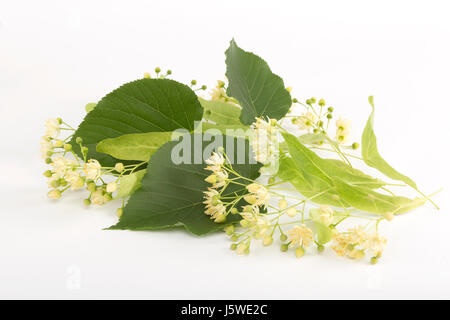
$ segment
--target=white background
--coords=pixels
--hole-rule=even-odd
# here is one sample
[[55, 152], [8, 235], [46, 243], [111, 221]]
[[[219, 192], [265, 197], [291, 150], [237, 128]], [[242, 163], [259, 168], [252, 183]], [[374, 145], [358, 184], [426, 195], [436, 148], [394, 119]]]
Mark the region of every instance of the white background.
[[[0, 298], [276, 298], [450, 298], [450, 269], [448, 193], [449, 165], [449, 128], [450, 26], [448, 1], [261, 1], [15, 1], [1, 0], [0, 5], [0, 81], [1, 131], [0, 277]], [[86, 209], [81, 202], [85, 192], [73, 193], [54, 203], [46, 198], [47, 187], [42, 173], [46, 168], [39, 156], [39, 142], [46, 118], [59, 116], [76, 126], [84, 115], [84, 104], [97, 100], [121, 84], [140, 77], [157, 66], [173, 69], [173, 79], [185, 82], [195, 79], [210, 86], [225, 73], [224, 52], [233, 36], [244, 49], [260, 54], [268, 61], [273, 71], [283, 77], [298, 98], [323, 97], [341, 114], [353, 120], [354, 139], [358, 138], [370, 110], [366, 98], [373, 93], [377, 107], [376, 129], [382, 154], [392, 165], [413, 178], [427, 194], [448, 187], [434, 198], [442, 208], [438, 213], [430, 204], [382, 225], [381, 231], [389, 240], [383, 259], [375, 266], [336, 257], [331, 250], [321, 255], [310, 253], [300, 260], [294, 258], [293, 253], [281, 254], [277, 246], [256, 250], [248, 257], [237, 256], [228, 249], [229, 243], [222, 233], [198, 239], [182, 231], [151, 232], [102, 231], [115, 223], [115, 202], [103, 207]]]

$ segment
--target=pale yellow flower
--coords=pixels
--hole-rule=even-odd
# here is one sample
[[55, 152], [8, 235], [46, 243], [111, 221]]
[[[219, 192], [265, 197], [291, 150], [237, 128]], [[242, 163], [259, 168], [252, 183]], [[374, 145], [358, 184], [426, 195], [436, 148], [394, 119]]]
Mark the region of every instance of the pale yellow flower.
[[99, 162], [98, 161], [94, 159], [90, 159], [84, 166], [84, 170], [87, 178], [90, 179], [95, 180], [100, 177], [101, 173], [101, 166]]
[[105, 197], [104, 196], [104, 191], [100, 189], [95, 191], [94, 191], [91, 196], [91, 202], [97, 205], [102, 205], [106, 203], [107, 201]]
[[307, 227], [303, 224], [299, 225], [297, 225], [287, 232], [288, 237], [291, 242], [290, 245], [291, 247], [296, 246], [305, 246], [305, 247], [309, 246], [311, 242], [313, 237], [313, 233], [312, 230]]
[[60, 124], [58, 120], [58, 119], [53, 118], [47, 120], [45, 125], [46, 127], [46, 136], [50, 137], [55, 138], [59, 135], [60, 131]]
[[333, 222], [334, 214], [334, 212], [332, 208], [326, 205], [321, 205], [318, 211], [320, 219], [321, 222], [327, 226]]
[[110, 193], [112, 193], [116, 191], [117, 189], [117, 184], [114, 180], [113, 182], [108, 183], [106, 187], [106, 191]]
[[295, 120], [294, 123], [295, 124], [299, 127], [300, 130], [310, 130], [312, 127], [313, 129], [313, 125], [317, 120], [317, 116], [310, 112], [305, 112], [307, 113], [304, 113]]
[[386, 246], [387, 241], [385, 238], [376, 233], [370, 235], [364, 245], [365, 249], [368, 249], [373, 255], [374, 256], [378, 256], [382, 254], [385, 244]]

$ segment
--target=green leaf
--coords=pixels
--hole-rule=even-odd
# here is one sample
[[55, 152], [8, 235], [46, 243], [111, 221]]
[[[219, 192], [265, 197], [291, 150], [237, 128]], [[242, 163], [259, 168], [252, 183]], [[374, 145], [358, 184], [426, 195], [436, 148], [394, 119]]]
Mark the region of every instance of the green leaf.
[[364, 174], [360, 170], [353, 169], [341, 161], [329, 159], [323, 159], [302, 144], [293, 134], [283, 133], [283, 136], [288, 146], [289, 152], [296, 165], [302, 172], [320, 179], [327, 183], [330, 187], [333, 186], [333, 181], [334, 177], [340, 177], [346, 182], [372, 188], [377, 188], [385, 184], [379, 180]]
[[332, 237], [332, 232], [330, 228], [323, 223], [319, 221], [314, 221], [315, 226], [317, 235], [317, 242], [322, 245], [323, 245], [331, 241]]
[[[201, 150], [195, 150], [199, 146], [191, 142], [189, 159], [191, 164], [182, 163], [176, 165], [172, 160], [172, 152], [178, 152], [178, 141], [171, 141], [162, 146], [151, 158], [149, 164], [150, 169], [142, 181], [142, 187], [131, 196], [118, 223], [109, 229], [150, 230], [182, 225], [189, 231], [197, 235], [202, 235], [222, 228], [228, 223], [240, 220], [240, 215], [229, 215], [225, 223], [215, 223], [204, 213], [205, 207], [203, 203], [204, 192], [210, 185], [203, 180], [208, 176], [209, 172], [205, 170], [206, 165], [203, 159], [198, 165], [193, 162], [197, 152], [205, 152], [209, 142], [202, 141]], [[229, 144], [225, 147], [227, 155], [236, 154], [237, 148], [242, 142], [246, 147], [245, 158], [247, 162], [243, 164], [233, 164], [233, 168], [243, 176], [255, 180], [259, 175], [260, 164], [248, 164], [250, 147], [247, 140], [233, 138], [235, 150], [231, 150]], [[230, 184], [223, 193], [224, 197], [234, 194], [242, 194], [246, 192], [245, 187], [241, 185]], [[182, 136], [192, 141], [201, 140], [200, 136], [196, 137], [196, 134]], [[238, 182], [242, 184], [249, 184], [247, 180], [239, 179]], [[244, 201], [238, 202], [238, 207], [244, 205]]]
[[404, 175], [397, 171], [388, 164], [381, 156], [378, 151], [377, 142], [373, 127], [374, 125], [374, 113], [375, 109], [374, 105], [373, 96], [369, 96], [369, 102], [372, 108], [371, 114], [369, 117], [362, 135], [361, 144], [362, 153], [362, 157], [364, 161], [367, 165], [376, 169], [388, 177], [395, 180], [399, 180], [404, 182], [415, 189], [417, 189], [416, 183], [408, 177]]
[[316, 203], [330, 205], [337, 207], [351, 207], [342, 200], [339, 200], [338, 194], [333, 186], [316, 176], [305, 173], [296, 165], [292, 158], [282, 157], [280, 160], [280, 164], [278, 174], [279, 178], [292, 184], [296, 189], [300, 193], [307, 198]]
[[94, 109], [96, 107], [97, 103], [87, 103], [85, 107], [86, 113], [88, 113]]
[[141, 170], [131, 174], [122, 176], [120, 179], [117, 195], [116, 194], [115, 198], [124, 198], [129, 196], [135, 192], [136, 190], [140, 188], [142, 179], [144, 176], [147, 170]]
[[239, 119], [241, 112], [241, 108], [235, 104], [214, 100], [215, 101], [199, 98], [200, 103], [204, 109], [204, 120], [212, 121], [218, 125], [242, 125]]
[[254, 122], [256, 117], [266, 117], [280, 119], [287, 113], [292, 103], [291, 97], [288, 91], [286, 90], [282, 79], [271, 71], [267, 63], [257, 55], [245, 51], [238, 47], [234, 39], [230, 43], [229, 47], [225, 53], [227, 69], [226, 73], [229, 83], [227, 90], [228, 95], [237, 99], [242, 107], [242, 111], [240, 119], [243, 124], [249, 125]]
[[100, 141], [97, 145], [97, 152], [105, 153], [122, 160], [135, 160], [148, 161], [150, 158], [162, 145], [171, 140], [173, 132], [147, 132], [149, 133], [131, 134], [122, 135], [116, 138], [111, 138]]
[[357, 186], [352, 186], [341, 179], [337, 177], [335, 177], [336, 190], [342, 198], [345, 201], [355, 208], [372, 213], [380, 214], [384, 214], [389, 212], [398, 214], [399, 213], [403, 213], [411, 210], [425, 203], [425, 200], [415, 199], [413, 200], [405, 197], [385, 195], [374, 191], [368, 188]]
[[83, 145], [89, 148], [88, 158], [96, 158], [103, 166], [113, 166], [117, 160], [108, 155], [96, 152], [96, 144], [104, 139], [118, 137], [125, 134], [172, 131], [178, 128], [194, 129], [194, 121], [201, 121], [203, 109], [199, 102], [195, 93], [187, 86], [173, 80], [165, 79], [141, 79], [126, 84], [106, 95], [97, 105], [94, 110], [88, 113], [76, 132], [71, 142], [75, 151], [80, 155], [80, 148], [75, 142], [75, 137], [82, 137]]

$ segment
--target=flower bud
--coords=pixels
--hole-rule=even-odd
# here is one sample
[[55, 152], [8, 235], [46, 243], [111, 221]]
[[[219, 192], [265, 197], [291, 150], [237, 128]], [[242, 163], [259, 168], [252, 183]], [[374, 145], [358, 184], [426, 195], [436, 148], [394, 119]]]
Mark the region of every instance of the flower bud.
[[281, 242], [282, 241], [286, 241], [288, 237], [287, 236], [286, 234], [281, 234], [280, 237]]
[[117, 183], [115, 182], [112, 182], [108, 183], [106, 187], [106, 191], [109, 193], [112, 193], [116, 191], [117, 189]]
[[161, 72], [161, 69], [158, 67], [157, 67], [153, 70], [157, 73]]
[[232, 243], [230, 246], [231, 251], [232, 250], [236, 250], [237, 248], [237, 244], [236, 243]]
[[63, 145], [65, 151], [69, 151], [72, 150], [72, 145], [71, 144], [67, 144], [67, 143]]
[[330, 114], [327, 114], [327, 119], [332, 119], [332, 114], [328, 113]]
[[327, 111], [328, 109], [328, 113], [329, 111], [330, 113], [334, 111], [334, 108], [332, 107], [328, 107]]
[[55, 147], [57, 148], [61, 148], [63, 146], [63, 142], [60, 140], [56, 140], [54, 144]]
[[278, 203], [279, 209], [283, 210], [287, 208], [288, 204], [288, 202], [284, 199], [280, 199]]
[[77, 137], [75, 140], [77, 144], [81, 144], [83, 141], [84, 140], [80, 137]]
[[238, 214], [238, 212], [239, 212], [237, 208], [233, 207], [230, 212], [232, 214]]
[[144, 78], [148, 79], [152, 78], [151, 77], [150, 73], [146, 72], [144, 74]]
[[191, 85], [196, 85], [197, 83], [197, 81], [195, 80], [191, 80]]
[[389, 221], [392, 221], [394, 218], [394, 214], [392, 212], [388, 212], [384, 214], [384, 218]]
[[124, 167], [123, 163], [116, 163], [114, 169], [118, 172], [120, 173], [124, 171]]
[[53, 175], [52, 174], [51, 170], [47, 170], [42, 174], [46, 177], [49, 178]]
[[222, 223], [226, 221], [226, 216], [225, 214], [221, 214], [217, 216], [214, 220], [215, 223]]
[[211, 184], [215, 184], [217, 182], [217, 178], [216, 175], [212, 174], [206, 178], [205, 181]]
[[108, 193], [105, 193], [103, 197], [104, 197], [106, 203], [107, 202], [112, 200], [112, 196]]
[[296, 208], [289, 208], [286, 212], [286, 214], [290, 217], [295, 217], [297, 213], [297, 212]]
[[295, 254], [297, 258], [301, 258], [303, 256], [305, 252], [303, 248], [301, 247], [297, 248], [296, 247]]
[[250, 224], [247, 220], [243, 219], [241, 220], [240, 221], [240, 225], [244, 228], [248, 228]]
[[83, 201], [84, 205], [89, 206], [91, 203], [90, 199], [84, 199]]
[[237, 253], [240, 254], [245, 254], [247, 249], [248, 249], [248, 246], [244, 243], [240, 243], [239, 245], [238, 243], [236, 250], [237, 248]]
[[275, 183], [276, 179], [274, 176], [270, 177], [268, 180], [268, 184], [272, 184]]
[[370, 260], [370, 264], [374, 265], [378, 263], [378, 258], [376, 257], [372, 257]]
[[50, 158], [46, 158], [45, 160], [46, 164], [51, 164], [52, 163], [52, 159]]
[[96, 187], [97, 187], [95, 182], [90, 182], [89, 184], [88, 182], [87, 189], [87, 190], [91, 192], [95, 192], [96, 191]]
[[358, 142], [354, 142], [352, 145], [352, 149], [354, 149], [355, 150], [359, 148], [359, 143]]
[[238, 241], [239, 237], [235, 235], [234, 234], [231, 238], [230, 237], [231, 241]]
[[312, 104], [316, 103], [316, 99], [317, 98], [314, 97], [310, 98], [311, 103], [314, 103]]
[[265, 237], [264, 235], [263, 241], [263, 245], [266, 246], [270, 246], [273, 242], [273, 237], [270, 235], [266, 235]]
[[202, 85], [201, 88], [201, 90], [206, 90], [207, 88], [207, 86], [206, 85]]
[[172, 73], [173, 72], [169, 69], [168, 71], [167, 69], [167, 75], [171, 75]]
[[282, 244], [280, 248], [281, 251], [284, 252], [288, 251], [288, 244]]
[[228, 225], [230, 226], [227, 226], [224, 228], [224, 232], [225, 231], [227, 235], [231, 235], [234, 231], [234, 226], [232, 225]]
[[47, 198], [54, 199], [59, 199], [61, 196], [61, 191], [57, 190], [59, 189], [54, 189], [50, 191], [49, 191], [47, 195], [49, 197]]
[[320, 107], [321, 105], [321, 107], [325, 106], [325, 100], [324, 99], [320, 99], [318, 103]]
[[244, 198], [245, 201], [252, 205], [256, 203], [257, 200], [255, 196], [253, 195], [245, 195]]
[[319, 245], [317, 248], [318, 252], [320, 253], [324, 251], [325, 249], [326, 248], [322, 245]]

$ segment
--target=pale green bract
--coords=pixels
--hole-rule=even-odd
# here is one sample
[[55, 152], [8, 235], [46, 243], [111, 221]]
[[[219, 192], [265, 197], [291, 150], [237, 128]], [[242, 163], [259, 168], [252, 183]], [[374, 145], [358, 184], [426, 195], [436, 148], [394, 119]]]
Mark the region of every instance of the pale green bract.
[[199, 98], [200, 103], [204, 110], [204, 114], [203, 119], [209, 121], [225, 126], [231, 125], [234, 126], [243, 126], [239, 119], [242, 109], [238, 106], [234, 104], [215, 100], [215, 101]]
[[369, 96], [369, 102], [372, 108], [372, 112], [368, 119], [362, 135], [361, 144], [362, 152], [362, 157], [364, 161], [367, 165], [376, 169], [388, 177], [395, 180], [399, 180], [404, 182], [415, 189], [417, 189], [417, 185], [413, 180], [406, 176], [402, 174], [390, 166], [381, 156], [378, 151], [377, 142], [373, 127], [375, 106], [374, 105], [373, 96]]
[[144, 176], [146, 172], [146, 170], [141, 170], [131, 174], [123, 176], [120, 179], [118, 191], [115, 197], [116, 198], [125, 198], [131, 195], [137, 190], [140, 188], [142, 179]]

